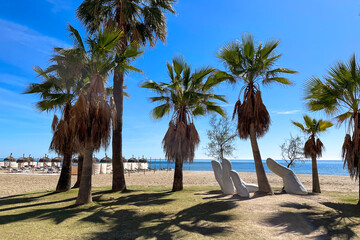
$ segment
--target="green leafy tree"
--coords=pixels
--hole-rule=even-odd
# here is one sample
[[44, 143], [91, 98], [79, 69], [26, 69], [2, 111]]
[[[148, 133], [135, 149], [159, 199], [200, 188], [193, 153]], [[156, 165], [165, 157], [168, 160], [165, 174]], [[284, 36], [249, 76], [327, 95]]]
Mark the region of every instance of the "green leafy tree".
[[[127, 48], [134, 41], [142, 45], [150, 44], [150, 46], [154, 46], [157, 40], [165, 41], [167, 30], [165, 12], [176, 13], [172, 6], [177, 2], [174, 0], [163, 0], [159, 1], [149, 0], [140, 1], [128, 0], [84, 0], [77, 10], [77, 16], [84, 25], [90, 34], [96, 33], [99, 28], [104, 28], [113, 29], [124, 32], [116, 49], [118, 55], [121, 55]], [[112, 144], [113, 176], [112, 191], [121, 191], [126, 190], [126, 188], [122, 158], [122, 137], [123, 115], [123, 90], [125, 71], [118, 69], [114, 72], [113, 87], [114, 101], [117, 115], [113, 130]]]
[[245, 34], [242, 38], [242, 42], [236, 41], [227, 44], [218, 51], [217, 56], [224, 64], [229, 71], [228, 79], [231, 83], [235, 83], [241, 81], [244, 85], [240, 93], [243, 92], [242, 104], [239, 98], [235, 105], [233, 117], [237, 117], [237, 129], [240, 138], [245, 139], [250, 138], [255, 164], [258, 183], [260, 192], [269, 193], [273, 193], [265, 173], [260, 152], [256, 138], [262, 137], [268, 130], [270, 125], [270, 116], [262, 100], [260, 88], [260, 85], [269, 85], [273, 83], [279, 83], [285, 85], [291, 84], [290, 80], [281, 76], [282, 73], [293, 74], [297, 72], [286, 68], [281, 68], [275, 67], [276, 62], [282, 55], [274, 53], [280, 41], [269, 41], [264, 44], [260, 42], [257, 46], [252, 35]]
[[77, 151], [76, 146], [71, 143], [72, 139], [71, 134], [67, 134], [69, 127], [71, 117], [70, 112], [74, 103], [85, 83], [84, 79], [82, 77], [82, 68], [83, 56], [79, 52], [74, 49], [70, 49], [54, 48], [55, 53], [50, 60], [53, 64], [44, 70], [38, 66], [34, 67], [34, 71], [38, 72], [38, 76], [42, 79], [42, 83], [31, 83], [25, 91], [25, 94], [39, 94], [41, 99], [37, 104], [37, 108], [41, 111], [45, 111], [60, 110], [61, 114], [60, 121], [56, 115], [54, 117], [52, 128], [54, 134], [50, 145], [50, 149], [55, 150], [59, 155], [63, 155], [63, 161], [62, 168], [56, 190], [58, 192], [62, 192], [70, 190], [71, 186], [71, 177], [72, 155]]
[[317, 158], [321, 157], [324, 148], [323, 144], [319, 138], [318, 139], [318, 134], [325, 131], [334, 125], [329, 121], [322, 120], [322, 119], [318, 120], [310, 118], [308, 115], [304, 115], [305, 126], [298, 122], [293, 122], [293, 124], [301, 129], [305, 133], [309, 135], [309, 136], [304, 146], [304, 154], [306, 158], [312, 158], [312, 184], [313, 182], [312, 191], [315, 193], [321, 193], [320, 184], [318, 175], [317, 162]]
[[[345, 137], [342, 149], [342, 157], [344, 161], [344, 167], [347, 165], [351, 178], [359, 179], [360, 161], [360, 148], [359, 144], [360, 124], [359, 117], [360, 111], [359, 107], [360, 91], [360, 68], [357, 62], [354, 54], [347, 63], [340, 62], [331, 67], [326, 76], [321, 79], [317, 77], [313, 77], [307, 82], [306, 95], [307, 104], [310, 110], [315, 111], [323, 110], [327, 114], [335, 117], [339, 124], [346, 124], [348, 132]], [[359, 183], [359, 199], [360, 199], [360, 181]], [[359, 200], [358, 205], [360, 204], [360, 200]]]
[[224, 111], [214, 100], [226, 102], [224, 96], [214, 94], [212, 88], [222, 82], [216, 76], [216, 71], [214, 68], [204, 67], [193, 72], [190, 67], [185, 61], [183, 57], [173, 58], [172, 63], [167, 62], [168, 74], [170, 79], [170, 83], [157, 83], [151, 80], [144, 82], [141, 87], [153, 90], [158, 96], [149, 98], [153, 102], [158, 102], [161, 104], [153, 109], [152, 115], [155, 119], [159, 119], [172, 112], [172, 117], [167, 131], [162, 142], [164, 151], [167, 159], [175, 162], [175, 167], [173, 187], [172, 191], [178, 191], [183, 189], [183, 162], [192, 162], [194, 158], [195, 150], [200, 141], [198, 133], [193, 122], [193, 117], [205, 115], [210, 112], [214, 112], [224, 116]]
[[232, 154], [235, 149], [234, 143], [236, 138], [237, 134], [234, 134], [235, 130], [234, 130], [232, 125], [227, 117], [222, 117], [224, 118], [217, 119], [215, 115], [210, 118], [210, 125], [211, 129], [207, 130], [207, 135], [210, 141], [206, 147], [207, 155], [215, 158], [221, 161], [226, 156], [232, 156]]
[[280, 147], [283, 160], [285, 160], [287, 164], [287, 168], [289, 168], [295, 166], [295, 163], [299, 161], [303, 161], [304, 157], [304, 150], [303, 148], [304, 144], [301, 137], [299, 136], [296, 137], [290, 136], [290, 138], [285, 140], [283, 144]]

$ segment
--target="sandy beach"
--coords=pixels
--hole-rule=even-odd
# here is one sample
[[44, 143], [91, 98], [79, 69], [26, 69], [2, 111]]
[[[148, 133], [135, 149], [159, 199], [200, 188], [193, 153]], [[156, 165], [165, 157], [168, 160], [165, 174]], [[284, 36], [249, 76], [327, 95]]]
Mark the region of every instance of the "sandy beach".
[[[51, 190], [55, 189], [59, 176], [58, 174], [54, 175], [38, 174], [11, 174], [2, 172], [0, 175], [0, 197], [19, 194], [27, 192], [46, 190]], [[132, 185], [153, 186], [165, 186], [171, 188], [173, 179], [174, 171], [155, 171], [157, 172], [136, 173], [126, 174], [126, 183], [129, 189]], [[358, 182], [356, 182], [346, 175], [320, 175], [321, 190], [326, 191], [349, 192], [357, 192], [359, 188]], [[184, 171], [184, 186], [216, 186], [217, 184], [213, 172], [207, 171]], [[93, 186], [96, 187], [111, 186], [112, 182], [112, 174], [100, 174], [93, 176]], [[273, 174], [267, 174], [271, 187], [282, 188], [282, 179]], [[311, 175], [299, 174], [298, 176], [308, 190], [311, 191], [312, 184], [311, 186], [312, 179]], [[240, 177], [245, 181], [249, 183], [256, 183], [256, 173], [239, 173]], [[76, 182], [76, 176], [72, 176], [72, 183]]]

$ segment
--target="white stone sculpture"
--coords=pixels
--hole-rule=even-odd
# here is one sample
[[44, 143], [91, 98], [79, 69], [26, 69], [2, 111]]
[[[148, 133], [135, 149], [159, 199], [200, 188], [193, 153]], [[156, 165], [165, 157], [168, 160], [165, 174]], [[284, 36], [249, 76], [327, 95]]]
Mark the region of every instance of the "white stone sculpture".
[[215, 177], [216, 180], [220, 186], [222, 192], [224, 192], [223, 190], [222, 173], [222, 167], [221, 163], [215, 160], [212, 160], [211, 162]]
[[254, 184], [248, 184], [240, 178], [240, 177], [237, 172], [232, 170], [232, 165], [230, 161], [226, 159], [223, 159], [221, 163], [215, 160], [212, 160], [211, 162], [214, 172], [215, 178], [220, 186], [221, 187], [221, 191], [225, 194], [232, 194], [237, 193], [239, 196], [244, 197], [249, 197], [249, 192], [254, 192], [258, 191], [258, 186]]
[[299, 179], [292, 170], [281, 165], [269, 157], [266, 161], [266, 163], [269, 169], [277, 175], [281, 177], [283, 179], [284, 189], [286, 192], [291, 194], [306, 195], [307, 191]]
[[243, 181], [240, 178], [237, 172], [233, 170], [230, 171], [230, 176], [233, 182], [236, 189], [236, 193], [241, 197], [249, 198], [249, 192]]
[[232, 180], [230, 177], [230, 171], [232, 170], [232, 166], [230, 161], [226, 159], [223, 159], [222, 162], [222, 175], [223, 193], [226, 194], [234, 194], [235, 192], [235, 188]]

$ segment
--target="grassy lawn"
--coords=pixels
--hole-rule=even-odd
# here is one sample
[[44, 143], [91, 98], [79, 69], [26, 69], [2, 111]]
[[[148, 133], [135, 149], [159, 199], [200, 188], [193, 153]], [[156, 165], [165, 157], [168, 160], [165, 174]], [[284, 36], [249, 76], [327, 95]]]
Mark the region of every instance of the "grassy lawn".
[[[131, 186], [132, 190], [125, 193], [111, 193], [109, 188], [94, 188], [93, 195], [94, 204], [79, 207], [74, 205], [78, 190], [72, 190], [66, 193], [56, 194], [52, 192], [38, 192], [0, 198], [0, 239], [136, 239], [164, 239], [179, 238], [192, 239], [215, 238], [254, 239], [285, 239], [294, 236], [300, 239], [306, 235], [311, 236], [312, 232], [319, 231], [319, 236], [326, 237], [356, 237], [359, 230], [360, 210], [354, 206], [357, 194], [344, 194], [329, 192], [323, 194], [335, 201], [318, 203], [314, 200], [315, 196], [300, 197], [296, 196], [290, 200], [283, 200], [284, 194], [269, 196], [247, 200], [236, 198], [225, 198], [217, 191], [218, 187], [186, 187], [184, 191], [173, 193], [166, 188], [154, 186], [150, 187], [142, 187]], [[294, 199], [298, 199], [299, 203], [294, 203]], [[302, 204], [301, 200], [308, 201]]]

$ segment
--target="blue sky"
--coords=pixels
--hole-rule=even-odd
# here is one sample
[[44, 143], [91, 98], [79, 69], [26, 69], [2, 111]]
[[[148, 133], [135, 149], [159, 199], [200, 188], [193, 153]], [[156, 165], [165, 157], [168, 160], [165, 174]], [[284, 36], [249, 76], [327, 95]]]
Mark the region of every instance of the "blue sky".
[[[353, 53], [359, 54], [360, 26], [360, 2], [353, 0], [322, 0], [314, 1], [256, 0], [252, 1], [234, 0], [199, 0], [195, 1], [183, 0], [176, 5], [177, 15], [168, 17], [168, 38], [165, 44], [159, 42], [155, 48], [147, 48], [143, 56], [135, 62], [135, 66], [143, 70], [145, 74], [133, 74], [126, 77], [127, 92], [132, 96], [124, 102], [123, 152], [126, 158], [142, 156], [157, 158], [164, 157], [161, 147], [161, 142], [168, 125], [169, 117], [159, 120], [151, 120], [150, 111], [155, 105], [147, 100], [153, 93], [138, 87], [143, 80], [167, 81], [166, 62], [171, 60], [174, 55], [181, 53], [194, 68], [209, 65], [222, 69], [225, 69], [215, 56], [217, 50], [226, 43], [240, 38], [243, 32], [252, 33], [259, 42], [274, 39], [280, 40], [278, 52], [283, 54], [278, 65], [296, 70], [300, 73], [289, 77], [296, 85], [288, 87], [276, 85], [262, 88], [264, 102], [271, 116], [272, 122], [269, 132], [258, 141], [263, 159], [270, 157], [277, 159], [281, 158], [279, 145], [292, 134], [300, 134], [298, 130], [291, 124], [291, 120], [300, 121], [305, 113], [317, 118], [329, 118], [322, 113], [308, 113], [303, 100], [303, 86], [305, 81], [314, 75], [323, 76], [329, 67], [339, 61], [347, 61]], [[72, 42], [67, 39], [66, 24], [70, 23], [84, 34], [75, 16], [75, 10], [81, 4], [80, 0], [14, 0], [1, 2], [0, 7], [0, 148], [0, 158], [8, 156], [12, 152], [15, 157], [31, 154], [36, 157], [47, 153], [52, 134], [50, 128], [53, 112], [43, 113], [36, 111], [34, 105], [39, 97], [20, 94], [29, 83], [39, 81], [31, 68], [36, 65], [46, 68], [53, 46], [70, 47]], [[346, 131], [344, 127], [334, 128], [321, 136], [326, 149], [322, 159], [340, 159], [341, 146]], [[196, 152], [196, 158], [208, 158], [205, 154], [204, 148], [208, 142], [206, 134], [209, 117], [199, 117], [194, 120], [202, 141]], [[237, 99], [241, 84], [234, 86], [224, 85], [215, 90], [219, 93], [226, 94], [229, 104], [223, 104], [227, 112], [232, 113], [233, 105]], [[240, 159], [252, 159], [250, 141], [237, 140], [235, 158]], [[96, 156], [103, 157], [105, 150], [101, 150]], [[107, 152], [111, 156], [111, 145]]]

